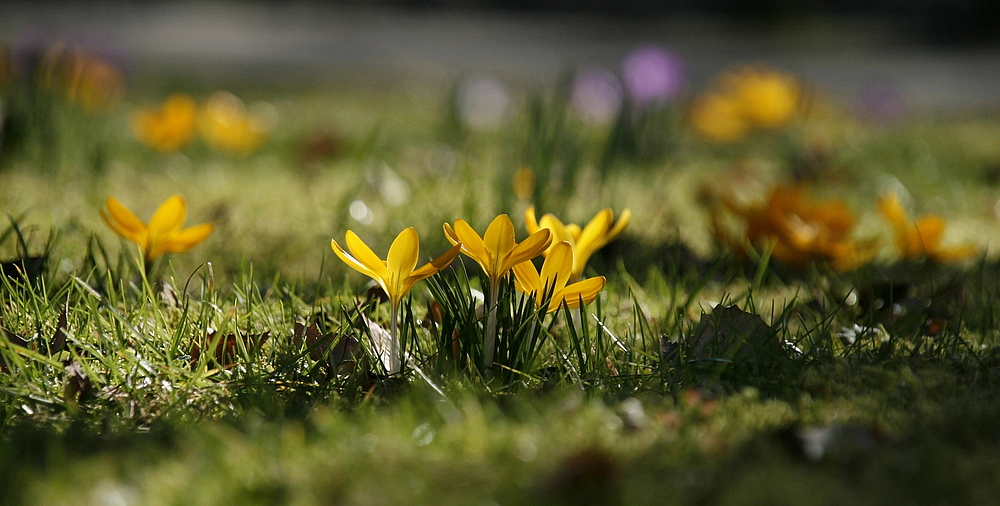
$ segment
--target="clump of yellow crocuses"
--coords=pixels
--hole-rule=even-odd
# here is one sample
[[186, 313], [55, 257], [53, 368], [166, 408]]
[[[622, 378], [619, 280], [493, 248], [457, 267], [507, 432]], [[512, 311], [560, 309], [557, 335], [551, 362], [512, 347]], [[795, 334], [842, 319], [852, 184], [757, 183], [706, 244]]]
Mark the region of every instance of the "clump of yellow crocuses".
[[134, 213], [112, 197], [108, 197], [105, 208], [99, 211], [104, 222], [120, 236], [137, 244], [141, 249], [146, 267], [154, 260], [166, 253], [175, 253], [188, 251], [210, 235], [214, 227], [209, 223], [183, 228], [187, 212], [185, 199], [179, 195], [173, 195], [161, 204], [154, 213], [148, 224], [143, 223]]
[[540, 309], [544, 303], [544, 296], [551, 293], [546, 313], [557, 311], [564, 303], [568, 308], [576, 308], [583, 304], [588, 304], [594, 300], [606, 284], [606, 279], [602, 276], [587, 279], [573, 283], [568, 283], [572, 276], [573, 262], [573, 250], [569, 242], [561, 241], [552, 246], [542, 265], [541, 275], [530, 261], [520, 263], [513, 267], [517, 289], [534, 297], [536, 308]]
[[489, 281], [488, 298], [485, 303], [489, 309], [484, 337], [484, 364], [487, 371], [492, 368], [496, 335], [496, 323], [500, 281], [516, 265], [535, 258], [549, 247], [551, 240], [550, 232], [546, 229], [535, 231], [521, 243], [517, 243], [513, 224], [506, 214], [501, 214], [494, 219], [488, 227], [484, 235], [480, 236], [468, 223], [461, 219], [456, 220], [454, 228], [446, 222], [443, 227], [448, 240], [454, 245], [460, 245], [462, 253], [473, 259], [481, 266]]
[[891, 226], [894, 232], [896, 245], [902, 260], [909, 261], [925, 259], [930, 262], [940, 264], [952, 263], [966, 260], [978, 254], [979, 249], [972, 245], [965, 245], [946, 248], [942, 246], [946, 222], [944, 218], [938, 215], [926, 215], [914, 220], [906, 213], [898, 196], [894, 193], [888, 193], [879, 198], [878, 209]]
[[462, 248], [461, 244], [457, 244], [448, 251], [420, 267], [416, 268], [419, 257], [419, 239], [416, 230], [410, 227], [400, 232], [391, 245], [386, 260], [380, 258], [352, 231], [348, 230], [345, 236], [346, 252], [335, 240], [331, 240], [331, 247], [340, 259], [353, 269], [375, 280], [389, 296], [391, 308], [389, 363], [386, 371], [392, 376], [402, 371], [402, 350], [400, 350], [398, 334], [398, 315], [400, 303], [416, 282], [431, 276], [448, 266], [454, 259]]
[[583, 228], [575, 224], [565, 224], [552, 214], [545, 214], [540, 220], [536, 220], [534, 205], [530, 206], [525, 213], [526, 226], [529, 233], [534, 233], [540, 230], [549, 230], [553, 237], [553, 244], [546, 250], [545, 255], [551, 254], [551, 250], [560, 242], [566, 241], [571, 247], [573, 259], [572, 272], [572, 280], [579, 279], [582, 274], [587, 262], [594, 252], [602, 248], [619, 236], [630, 223], [631, 213], [629, 209], [624, 209], [616, 223], [614, 219], [614, 212], [609, 208], [603, 209]]

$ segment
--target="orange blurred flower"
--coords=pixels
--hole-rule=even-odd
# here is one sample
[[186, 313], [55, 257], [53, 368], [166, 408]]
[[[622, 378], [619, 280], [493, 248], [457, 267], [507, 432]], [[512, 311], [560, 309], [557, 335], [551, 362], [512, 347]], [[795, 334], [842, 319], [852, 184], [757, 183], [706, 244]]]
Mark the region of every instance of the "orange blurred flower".
[[896, 245], [902, 260], [909, 261], [924, 259], [931, 262], [941, 264], [959, 262], [971, 258], [979, 253], [979, 249], [971, 244], [948, 248], [941, 247], [946, 225], [944, 218], [938, 215], [926, 215], [914, 220], [909, 217], [895, 193], [889, 193], [879, 198], [878, 207], [880, 212], [890, 224], [894, 232]]
[[171, 152], [178, 151], [190, 142], [195, 132], [197, 112], [197, 105], [191, 97], [185, 94], [173, 94], [160, 107], [153, 109], [142, 109], [135, 112], [132, 119], [132, 129], [137, 140], [147, 146], [162, 152]]
[[815, 261], [825, 262], [838, 271], [846, 271], [856, 268], [870, 259], [875, 251], [871, 243], [857, 243], [850, 237], [857, 220], [842, 200], [819, 202], [810, 201], [807, 197], [808, 189], [802, 186], [778, 185], [771, 192], [766, 202], [741, 207], [728, 197], [722, 198], [723, 206], [745, 223], [745, 238], [738, 239], [724, 229], [718, 210], [713, 216], [713, 224], [719, 240], [739, 254], [746, 255], [746, 245], [761, 249], [772, 247], [772, 258], [788, 265], [801, 268]]

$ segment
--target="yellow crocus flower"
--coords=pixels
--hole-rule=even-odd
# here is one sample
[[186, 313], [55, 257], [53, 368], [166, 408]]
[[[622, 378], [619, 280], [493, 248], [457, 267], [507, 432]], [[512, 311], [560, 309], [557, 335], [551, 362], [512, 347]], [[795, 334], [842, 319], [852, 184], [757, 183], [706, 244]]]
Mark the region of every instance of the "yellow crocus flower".
[[879, 210], [890, 224], [894, 231], [896, 244], [902, 259], [908, 261], [926, 259], [931, 262], [941, 264], [957, 262], [969, 259], [978, 253], [978, 249], [972, 245], [967, 245], [949, 248], [943, 248], [941, 244], [946, 226], [944, 218], [938, 215], [926, 215], [914, 220], [909, 217], [895, 193], [888, 193], [880, 198], [878, 205]]
[[391, 245], [386, 260], [381, 259], [352, 231], [348, 230], [345, 237], [345, 243], [349, 252], [345, 251], [335, 240], [331, 240], [331, 247], [340, 259], [353, 269], [375, 280], [387, 294], [393, 307], [397, 305], [416, 282], [431, 276], [448, 266], [459, 253], [462, 245], [458, 245], [417, 269], [416, 265], [419, 257], [419, 242], [417, 233], [414, 228], [410, 227], [400, 232]]
[[540, 230], [533, 233], [521, 243], [517, 243], [513, 224], [506, 214], [501, 214], [493, 220], [482, 237], [466, 222], [461, 219], [456, 220], [454, 229], [447, 223], [442, 226], [449, 241], [455, 245], [461, 245], [461, 251], [479, 264], [489, 279], [487, 306], [489, 308], [484, 335], [484, 364], [488, 372], [492, 368], [496, 339], [497, 308], [499, 295], [499, 282], [515, 265], [535, 258], [548, 248], [551, 239], [549, 230]]
[[461, 251], [479, 264], [489, 279], [491, 287], [495, 287], [499, 280], [510, 271], [513, 266], [536, 257], [548, 248], [551, 241], [549, 230], [536, 230], [526, 239], [520, 243], [516, 242], [513, 224], [506, 214], [501, 214], [493, 220], [482, 237], [466, 222], [461, 219], [456, 220], [454, 229], [448, 223], [444, 223], [444, 231], [449, 241], [454, 245], [461, 244]]
[[578, 308], [581, 302], [588, 304], [593, 301], [606, 284], [606, 278], [600, 276], [569, 284], [572, 275], [573, 259], [573, 251], [569, 242], [563, 241], [554, 244], [545, 259], [540, 274], [529, 260], [513, 267], [517, 289], [523, 293], [532, 294], [535, 298], [536, 307], [541, 309], [543, 294], [551, 291], [552, 295], [546, 312], [550, 313], [559, 309], [564, 303], [570, 308]]
[[[629, 209], [625, 209], [616, 223], [613, 211], [609, 208], [603, 209], [583, 228], [575, 224], [564, 224], [552, 214], [547, 214], [537, 221], [534, 206], [530, 206], [525, 213], [526, 226], [530, 234], [542, 230], [550, 230], [552, 234], [554, 243], [565, 241], [572, 247], [573, 257], [572, 279], [578, 279], [582, 274], [588, 260], [594, 253], [618, 237], [630, 223], [631, 213]], [[545, 253], [550, 255], [552, 247]]]
[[104, 222], [120, 236], [138, 244], [142, 251], [147, 264], [166, 253], [176, 253], [188, 251], [209, 236], [214, 228], [212, 224], [202, 224], [182, 229], [186, 216], [186, 203], [181, 195], [173, 195], [161, 204], [154, 213], [147, 226], [137, 216], [113, 197], [108, 197], [105, 208], [99, 211]]
[[134, 135], [139, 142], [158, 151], [166, 153], [178, 151], [189, 143], [193, 137], [196, 129], [197, 106], [194, 100], [190, 96], [183, 94], [173, 94], [160, 107], [153, 109], [143, 109], [136, 111], [132, 119], [132, 127]]
[[416, 230], [410, 227], [400, 232], [390, 246], [386, 261], [379, 258], [353, 231], [347, 230], [345, 238], [345, 243], [350, 253], [344, 250], [335, 240], [331, 240], [331, 247], [340, 259], [353, 269], [374, 279], [383, 289], [390, 299], [391, 307], [390, 340], [388, 354], [387, 372], [392, 376], [402, 371], [402, 359], [398, 336], [397, 323], [400, 302], [416, 282], [435, 274], [449, 265], [460, 252], [461, 245], [456, 245], [448, 251], [420, 267], [416, 268], [419, 255], [419, 240]]

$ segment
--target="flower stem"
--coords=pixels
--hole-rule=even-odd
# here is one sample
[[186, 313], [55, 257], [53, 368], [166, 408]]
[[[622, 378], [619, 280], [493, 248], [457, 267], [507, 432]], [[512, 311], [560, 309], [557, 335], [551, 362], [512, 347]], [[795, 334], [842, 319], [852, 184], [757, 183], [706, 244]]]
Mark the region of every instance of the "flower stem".
[[402, 364], [398, 333], [398, 317], [399, 307], [398, 303], [393, 303], [391, 306], [390, 331], [389, 368], [388, 373], [390, 376], [395, 375], [401, 372], [401, 364]]
[[496, 339], [496, 330], [499, 283], [492, 283], [490, 287], [487, 303], [489, 309], [484, 338], [484, 362], [487, 375], [491, 375], [494, 356], [494, 351]]

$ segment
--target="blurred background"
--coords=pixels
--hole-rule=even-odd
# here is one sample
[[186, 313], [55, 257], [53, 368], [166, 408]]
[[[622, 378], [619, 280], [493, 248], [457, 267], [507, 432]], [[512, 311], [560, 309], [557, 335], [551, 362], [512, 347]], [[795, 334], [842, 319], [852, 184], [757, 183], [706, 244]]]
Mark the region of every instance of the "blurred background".
[[617, 69], [624, 56], [637, 47], [653, 44], [669, 49], [685, 62], [689, 86], [697, 88], [724, 69], [758, 60], [794, 73], [845, 100], [864, 99], [865, 93], [892, 93], [912, 108], [936, 110], [998, 108], [1000, 92], [1000, 2], [985, 0], [828, 0], [809, 2], [786, 0], [531, 0], [366, 0], [328, 2], [275, 0], [262, 2], [184, 1], [110, 2], [4, 1], [0, 18], [0, 39], [17, 56], [39, 51], [54, 40], [70, 41], [103, 53], [131, 74], [152, 80], [181, 76], [206, 80], [212, 86], [241, 82], [298, 87], [322, 86], [333, 82], [369, 82], [448, 83], [463, 75], [480, 74], [518, 83], [551, 82], [559, 73], [575, 67]]

